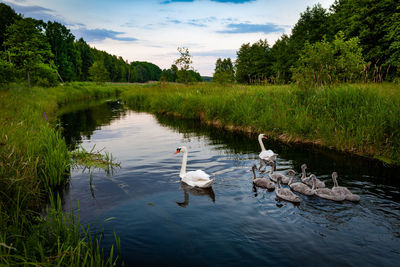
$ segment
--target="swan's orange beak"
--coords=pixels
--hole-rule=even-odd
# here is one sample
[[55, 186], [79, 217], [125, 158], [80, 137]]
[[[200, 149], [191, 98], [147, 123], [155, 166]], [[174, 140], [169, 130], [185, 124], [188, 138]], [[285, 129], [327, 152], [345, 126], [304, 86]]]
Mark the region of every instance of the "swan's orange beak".
[[174, 154], [176, 154], [180, 153], [181, 149], [179, 147], [175, 152]]

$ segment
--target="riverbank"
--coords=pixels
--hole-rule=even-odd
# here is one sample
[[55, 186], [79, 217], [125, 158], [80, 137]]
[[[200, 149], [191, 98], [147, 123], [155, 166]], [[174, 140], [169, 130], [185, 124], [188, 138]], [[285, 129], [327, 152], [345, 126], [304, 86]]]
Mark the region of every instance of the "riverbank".
[[122, 93], [121, 97], [132, 109], [141, 110], [162, 114], [167, 114], [192, 119], [197, 119], [217, 127], [223, 127], [230, 130], [254, 133], [266, 133], [271, 138], [290, 143], [306, 143], [359, 155], [365, 157], [378, 159], [390, 164], [400, 164], [400, 111], [400, 85], [387, 83], [379, 84], [344, 84], [326, 88], [320, 88], [306, 93], [291, 85], [275, 86], [247, 86], [243, 85], [223, 86], [207, 83], [187, 86], [176, 84], [161, 84], [135, 87], [131, 87]]
[[[71, 158], [65, 142], [58, 130], [57, 117], [63, 109], [63, 105], [70, 102], [112, 98], [119, 97], [132, 109], [199, 120], [205, 123], [235, 131], [255, 133], [267, 133], [269, 137], [286, 142], [308, 143], [377, 159], [394, 164], [400, 165], [400, 88], [396, 84], [346, 84], [328, 88], [322, 88], [306, 93], [292, 86], [247, 86], [243, 85], [221, 86], [209, 83], [201, 83], [188, 86], [179, 84], [148, 84], [144, 85], [118, 84], [71, 83], [53, 88], [27, 88], [18, 84], [0, 90], [0, 264], [79, 265], [89, 262], [109, 264], [116, 260], [111, 251], [107, 260], [100, 248], [98, 239], [90, 235], [89, 228], [83, 232], [78, 220], [72, 215], [64, 214], [57, 196], [68, 183]], [[51, 205], [45, 218], [42, 213], [43, 204], [50, 201]]]
[[[105, 265], [112, 265], [117, 259], [112, 251], [105, 254], [100, 247], [100, 239], [96, 236], [92, 236], [88, 226], [82, 227], [75, 215], [63, 212], [60, 199], [58, 195], [62, 193], [63, 188], [68, 185], [71, 157], [64, 140], [58, 130], [56, 113], [63, 104], [70, 102], [114, 97], [122, 91], [118, 86], [111, 87], [102, 85], [74, 83], [54, 88], [46, 88], [36, 87], [29, 89], [24, 86], [16, 84], [0, 89], [0, 223], [0, 265], [8, 265], [27, 264], [52, 266], [57, 264], [81, 266], [86, 264]], [[51, 203], [46, 211], [42, 211], [44, 203]]]

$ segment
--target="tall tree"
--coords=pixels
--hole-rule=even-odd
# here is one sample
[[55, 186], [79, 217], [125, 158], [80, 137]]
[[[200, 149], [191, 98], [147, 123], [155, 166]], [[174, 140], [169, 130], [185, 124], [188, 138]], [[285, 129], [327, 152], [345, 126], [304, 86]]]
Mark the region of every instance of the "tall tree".
[[234, 73], [234, 68], [232, 62], [230, 58], [224, 59], [218, 58], [216, 62], [213, 78], [213, 81], [223, 84], [228, 83], [233, 83], [235, 78]]
[[274, 75], [277, 82], [287, 82], [291, 79], [292, 73], [291, 69], [296, 63], [306, 43], [312, 44], [322, 40], [325, 36], [328, 40], [332, 40], [335, 33], [330, 26], [330, 15], [327, 10], [323, 8], [319, 3], [311, 8], [309, 7], [301, 14], [299, 19], [293, 28], [290, 37], [284, 35], [272, 46], [273, 68]]
[[22, 18], [20, 16], [16, 14], [14, 10], [9, 6], [3, 3], [0, 3], [0, 49], [6, 39], [6, 28], [15, 22], [15, 20]]
[[364, 67], [365, 63], [362, 57], [362, 50], [359, 46], [359, 41], [357, 37], [345, 41], [343, 32], [339, 32], [335, 37], [335, 38], [331, 43], [325, 40], [311, 44], [307, 43], [301, 54], [297, 64], [293, 71], [293, 78], [302, 88], [307, 89], [314, 86], [327, 85], [338, 82], [351, 82], [358, 81], [361, 76], [361, 72]]
[[290, 69], [292, 66], [295, 60], [292, 56], [292, 50], [290, 44], [290, 39], [285, 33], [277, 40], [271, 49], [272, 65], [272, 69], [275, 83], [286, 83], [290, 81], [292, 74]]
[[81, 38], [74, 43], [75, 49], [78, 53], [80, 57], [80, 64], [77, 63], [75, 71], [76, 72], [76, 76], [79, 80], [86, 81], [89, 79], [89, 69], [92, 65], [94, 62], [94, 58], [93, 49], [82, 39], [84, 38]]
[[261, 40], [251, 45], [249, 43], [243, 44], [237, 53], [236, 68], [236, 78], [238, 82], [252, 83], [261, 82], [267, 80], [273, 74], [272, 67], [272, 63], [271, 50], [266, 40]]
[[47, 39], [50, 44], [52, 52], [54, 55], [54, 62], [57, 67], [60, 74], [64, 81], [70, 81], [76, 79], [75, 67], [79, 61], [78, 57], [79, 55], [74, 46], [74, 40], [75, 38], [71, 32], [63, 25], [57, 22], [49, 22], [45, 25], [45, 34]]
[[46, 65], [51, 68], [55, 65], [52, 61], [53, 55], [51, 51], [50, 46], [42, 32], [43, 32], [43, 22], [35, 20], [31, 18], [26, 18], [17, 21], [8, 27], [6, 35], [7, 39], [4, 43], [8, 55], [11, 61], [16, 67], [18, 69], [25, 71], [29, 87], [31, 87], [31, 72]]
[[101, 61], [95, 61], [91, 67], [89, 68], [89, 72], [91, 80], [96, 82], [98, 83], [105, 82], [109, 80], [109, 73], [105, 67], [103, 62]]
[[173, 62], [179, 67], [180, 67], [179, 71], [177, 73], [177, 81], [179, 82], [188, 83], [194, 81], [192, 80], [192, 76], [189, 72], [190, 67], [191, 68], [192, 61], [192, 57], [189, 52], [189, 49], [184, 47], [178, 47], [177, 49], [180, 54], [180, 57]]
[[347, 38], [356, 37], [360, 38], [360, 44], [363, 49], [365, 59], [378, 67], [383, 66], [382, 72], [388, 72], [389, 75], [394, 75], [396, 72], [396, 68], [389, 68], [389, 65], [393, 65], [400, 66], [398, 49], [400, 26], [399, 22], [400, 16], [400, 5], [398, 0], [336, 0], [331, 9], [333, 13], [332, 18], [332, 24], [335, 31], [342, 30]]

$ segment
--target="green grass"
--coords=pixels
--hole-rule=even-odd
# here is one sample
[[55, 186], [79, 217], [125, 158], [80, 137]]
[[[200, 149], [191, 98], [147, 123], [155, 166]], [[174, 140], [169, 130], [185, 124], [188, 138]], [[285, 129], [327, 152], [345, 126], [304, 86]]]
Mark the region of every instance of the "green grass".
[[[144, 85], [116, 84], [72, 83], [54, 88], [26, 87], [16, 84], [0, 89], [0, 265], [112, 265], [117, 258], [113, 249], [106, 259], [101, 249], [99, 236], [90, 234], [89, 228], [82, 227], [74, 215], [61, 212], [60, 202], [54, 197], [69, 183], [69, 171], [73, 163], [64, 140], [58, 131], [56, 116], [63, 112], [65, 103], [119, 97], [133, 109], [146, 111], [158, 114], [171, 114], [191, 119], [198, 119], [216, 126], [241, 131], [263, 132], [274, 138], [289, 142], [307, 142], [379, 159], [389, 163], [400, 164], [400, 86], [396, 84], [345, 84], [313, 90], [306, 93], [293, 86], [247, 86], [241, 85], [221, 86], [210, 83], [186, 86], [177, 84], [150, 84]], [[73, 157], [101, 165], [103, 158], [97, 158], [84, 151], [77, 151]], [[45, 217], [40, 211], [49, 200], [52, 204]], [[120, 239], [115, 238], [117, 247]]]
[[[64, 104], [74, 101], [91, 100], [114, 97], [120, 93], [124, 88], [119, 86], [97, 85], [89, 83], [74, 83], [54, 88], [46, 88], [36, 87], [29, 89], [24, 86], [16, 84], [0, 89], [0, 265], [77, 265], [111, 265], [117, 258], [111, 250], [110, 257], [105, 258], [100, 246], [98, 236], [91, 236], [89, 230], [82, 227], [72, 214], [64, 214], [59, 203], [55, 204], [54, 197], [69, 183], [69, 173], [72, 162], [70, 153], [63, 138], [57, 128], [56, 114]], [[46, 218], [41, 212], [44, 204], [53, 200], [53, 204], [48, 210]]]
[[242, 85], [226, 86], [220, 86], [213, 84], [199, 84], [188, 86], [173, 84], [163, 84], [133, 87], [121, 93], [121, 98], [132, 108], [163, 114], [170, 113], [188, 118], [200, 119], [218, 126], [236, 130], [268, 133], [270, 137], [289, 142], [298, 142], [309, 143], [379, 159], [391, 164], [400, 164], [400, 85], [385, 83], [383, 84], [344, 84], [321, 88], [305, 92], [292, 85], [276, 86], [246, 86]]

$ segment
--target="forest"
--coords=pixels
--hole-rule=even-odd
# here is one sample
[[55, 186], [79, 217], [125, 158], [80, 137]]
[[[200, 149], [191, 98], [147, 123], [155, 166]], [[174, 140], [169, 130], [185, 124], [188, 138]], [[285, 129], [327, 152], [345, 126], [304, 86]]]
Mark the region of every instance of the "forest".
[[[125, 255], [128, 250], [124, 232], [109, 233], [80, 224], [79, 217], [64, 210], [62, 199], [71, 182], [71, 168], [77, 164], [77, 158], [90, 158], [91, 154], [81, 150], [70, 150], [63, 135], [64, 126], [60, 122], [60, 115], [112, 99], [118, 99], [131, 110], [144, 112], [173, 121], [180, 127], [187, 121], [199, 128], [211, 128], [213, 135], [223, 133], [232, 140], [233, 147], [244, 146], [239, 158], [252, 162], [258, 153], [257, 134], [266, 133], [269, 139], [284, 144], [277, 146], [286, 162], [292, 162], [289, 149], [304, 145], [298, 156], [302, 162], [304, 154], [309, 154], [313, 159], [323, 155], [316, 165], [331, 165], [349, 160], [348, 154], [356, 158], [342, 168], [341, 172], [365, 168], [366, 175], [358, 175], [354, 183], [364, 199], [358, 209], [351, 204], [355, 213], [344, 213], [344, 220], [332, 220], [330, 215], [342, 213], [335, 207], [327, 217], [333, 224], [332, 238], [342, 252], [344, 243], [354, 242], [363, 247], [370, 247], [384, 258], [391, 258], [377, 248], [392, 247], [380, 232], [370, 232], [387, 243], [381, 245], [374, 240], [365, 243], [364, 230], [372, 225], [394, 230], [386, 235], [393, 241], [398, 237], [398, 219], [392, 221], [393, 210], [399, 205], [388, 201], [398, 196], [394, 177], [400, 163], [400, 93], [400, 5], [397, 0], [336, 0], [328, 10], [318, 4], [305, 10], [289, 34], [284, 34], [272, 45], [265, 38], [253, 43], [244, 43], [237, 49], [237, 59], [217, 58], [211, 83], [197, 83], [205, 80], [193, 67], [192, 57], [188, 48], [178, 47], [179, 56], [168, 69], [161, 69], [153, 63], [127, 60], [92, 47], [82, 38], [77, 39], [65, 25], [55, 21], [43, 21], [19, 15], [8, 5], [0, 2], [0, 265], [9, 266], [23, 265], [48, 266], [114, 266], [122, 263], [121, 240]], [[255, 199], [254, 206], [261, 207], [259, 200], [268, 201], [265, 206], [286, 210], [266, 194], [253, 195], [251, 177], [240, 162], [239, 188], [247, 191], [218, 190], [217, 203], [223, 203], [224, 191], [228, 201], [242, 205], [243, 201], [230, 200], [238, 194], [246, 194], [243, 199]], [[341, 227], [363, 226], [359, 239], [346, 229], [350, 237], [337, 241], [339, 221]], [[159, 217], [164, 221], [166, 212], [158, 202], [144, 202], [142, 206], [156, 215], [157, 210], [162, 210]], [[206, 164], [230, 162], [226, 157], [210, 157]], [[297, 224], [301, 226], [288, 234], [295, 239], [298, 232], [304, 233], [304, 223]], [[313, 207], [311, 216], [321, 222], [321, 214], [331, 211], [316, 211]], [[313, 236], [321, 237], [325, 251], [326, 239], [318, 227]], [[108, 246], [103, 246], [101, 238], [112, 236]], [[221, 172], [218, 177], [233, 179], [228, 172]], [[144, 174], [153, 173], [154, 164], [143, 164], [151, 167]], [[377, 193], [376, 188], [387, 193], [388, 199]], [[218, 147], [215, 151], [221, 152], [221, 140], [216, 138]], [[111, 223], [118, 222], [119, 218], [109, 217]], [[270, 213], [265, 213], [264, 222], [271, 218]], [[105, 114], [98, 111], [100, 120], [105, 119]], [[374, 196], [383, 203], [380, 207], [374, 200]], [[162, 134], [163, 145], [171, 145], [166, 140]], [[349, 249], [351, 259], [357, 250]], [[160, 161], [156, 157], [158, 166], [170, 160]], [[243, 230], [243, 216], [238, 216]], [[141, 172], [142, 168], [125, 168]], [[375, 182], [381, 172], [384, 178]], [[246, 137], [245, 141], [238, 142], [240, 136]], [[176, 210], [175, 201], [168, 200]], [[88, 183], [92, 189], [92, 175]], [[252, 242], [247, 232], [244, 237]], [[371, 169], [379, 175], [373, 177]], [[105, 151], [105, 162], [109, 155]], [[219, 180], [217, 186], [225, 184]], [[383, 180], [386, 187], [378, 183]], [[84, 116], [78, 122], [87, 120]], [[225, 240], [230, 239], [218, 233]], [[207, 208], [207, 214], [213, 209]], [[302, 208], [295, 211], [304, 212]]]
[[[265, 38], [253, 44], [247, 43], [243, 44], [237, 52], [237, 59], [235, 65], [236, 81], [240, 83], [269, 83], [282, 84], [292, 82], [301, 82], [308, 79], [311, 74], [317, 85], [333, 82], [343, 82], [360, 81], [369, 82], [398, 81], [400, 74], [400, 3], [395, 0], [386, 0], [382, 1], [374, 0], [338, 0], [327, 10], [319, 4], [308, 8], [303, 12], [289, 35], [284, 34], [271, 46]], [[327, 73], [336, 77], [314, 78], [318, 73]], [[216, 72], [220, 66], [217, 61]]]
[[26, 79], [29, 85], [48, 86], [53, 86], [60, 82], [79, 81], [93, 81], [100, 82], [104, 81], [115, 82], [146, 82], [152, 80], [159, 80], [161, 73], [161, 69], [153, 63], [134, 61], [130, 63], [122, 58], [91, 47], [81, 38], [77, 40], [67, 27], [57, 22], [45, 22], [31, 18], [24, 18], [4, 3], [0, 3], [0, 45], [2, 49], [0, 56], [0, 82], [4, 83]]
[[[339, 82], [366, 82], [399, 81], [400, 71], [400, 4], [395, 0], [360, 0], [356, 1], [344, 0], [338, 0], [327, 10], [319, 4], [309, 7], [301, 14], [290, 35], [284, 34], [271, 46], [266, 39], [261, 39], [253, 44], [245, 43], [238, 49], [236, 62], [230, 59], [218, 59], [215, 66], [214, 81], [224, 83], [234, 82], [252, 84], [270, 83], [275, 84], [285, 84], [293, 82], [307, 86], [316, 86]], [[160, 81], [173, 82], [191, 82], [202, 81], [200, 74], [192, 68], [178, 68], [175, 61], [169, 69], [162, 70], [153, 63], [134, 61], [130, 63], [122, 58], [91, 47], [81, 38], [77, 40], [67, 27], [57, 22], [45, 22], [29, 18], [24, 18], [4, 3], [0, 3], [0, 45], [2, 49], [0, 56], [0, 82], [4, 83], [26, 79], [29, 85], [54, 86], [60, 81], [135, 82]]]

